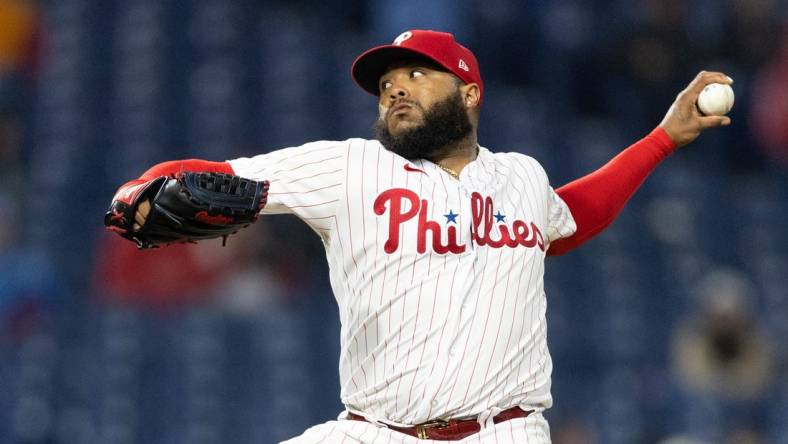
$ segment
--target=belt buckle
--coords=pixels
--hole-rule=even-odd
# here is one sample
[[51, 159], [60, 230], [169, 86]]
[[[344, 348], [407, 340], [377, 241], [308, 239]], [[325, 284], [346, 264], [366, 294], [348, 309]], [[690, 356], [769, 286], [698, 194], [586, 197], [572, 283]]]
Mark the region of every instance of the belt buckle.
[[415, 426], [417, 438], [422, 439], [429, 439], [428, 432], [429, 429], [437, 429], [444, 428], [449, 426], [449, 422], [444, 420], [436, 419], [438, 420], [429, 421]]

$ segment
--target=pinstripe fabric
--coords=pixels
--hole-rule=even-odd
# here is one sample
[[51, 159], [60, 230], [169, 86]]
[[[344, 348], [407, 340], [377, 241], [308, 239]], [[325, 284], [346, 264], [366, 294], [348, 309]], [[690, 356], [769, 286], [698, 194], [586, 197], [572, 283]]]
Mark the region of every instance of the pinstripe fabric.
[[269, 202], [263, 213], [293, 213], [320, 235], [326, 248], [332, 288], [338, 304], [342, 327], [340, 365], [341, 398], [348, 410], [393, 425], [411, 425], [437, 418], [471, 417], [514, 406], [540, 410], [551, 406], [550, 381], [552, 362], [547, 348], [545, 315], [546, 305], [543, 281], [545, 252], [551, 241], [574, 234], [575, 223], [567, 207], [550, 186], [544, 170], [534, 159], [517, 153], [493, 153], [481, 147], [477, 159], [463, 168], [459, 182], [426, 159], [410, 162], [384, 149], [377, 141], [352, 139], [338, 142], [322, 141], [230, 162], [235, 172], [248, 178], [271, 180]]

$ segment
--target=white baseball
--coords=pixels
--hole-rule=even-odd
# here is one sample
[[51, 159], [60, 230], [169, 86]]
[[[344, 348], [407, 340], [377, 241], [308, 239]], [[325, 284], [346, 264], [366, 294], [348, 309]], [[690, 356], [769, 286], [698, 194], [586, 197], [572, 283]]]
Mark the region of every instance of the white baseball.
[[698, 98], [697, 103], [699, 109], [704, 115], [711, 116], [721, 116], [727, 114], [731, 109], [734, 103], [734, 93], [730, 85], [717, 83], [713, 83], [708, 85], [703, 89]]

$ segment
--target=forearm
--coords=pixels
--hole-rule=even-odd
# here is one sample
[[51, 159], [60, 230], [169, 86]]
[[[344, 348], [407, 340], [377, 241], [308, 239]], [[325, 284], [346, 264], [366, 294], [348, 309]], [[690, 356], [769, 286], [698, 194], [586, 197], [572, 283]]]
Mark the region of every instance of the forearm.
[[549, 255], [563, 254], [575, 248], [596, 235], [612, 223], [638, 188], [659, 163], [674, 151], [676, 146], [665, 131], [658, 127], [647, 136], [626, 149], [598, 170], [565, 185], [556, 190], [557, 194], [566, 202], [576, 222], [577, 230], [571, 237], [552, 242], [548, 251]]

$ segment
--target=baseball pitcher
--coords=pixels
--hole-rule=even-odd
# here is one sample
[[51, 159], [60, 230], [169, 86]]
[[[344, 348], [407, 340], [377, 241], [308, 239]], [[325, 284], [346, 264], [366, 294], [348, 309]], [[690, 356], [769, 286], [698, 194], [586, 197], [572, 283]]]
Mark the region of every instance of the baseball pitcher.
[[104, 220], [107, 227], [145, 248], [228, 235], [254, 222], [260, 214], [293, 213], [315, 231], [325, 246], [331, 285], [341, 317], [340, 394], [345, 408], [336, 420], [314, 426], [286, 443], [420, 443], [424, 440], [495, 443], [550, 443], [549, 426], [541, 413], [553, 404], [550, 391], [552, 363], [546, 340], [544, 272], [545, 257], [571, 251], [607, 227], [651, 171], [677, 148], [693, 141], [704, 129], [730, 124], [729, 117], [700, 115], [695, 103], [703, 87], [712, 83], [730, 84], [732, 80], [720, 72], [701, 72], [677, 97], [658, 127], [595, 172], [554, 190], [539, 162], [527, 155], [492, 151], [477, 142], [477, 128], [486, 92], [475, 55], [447, 33], [412, 29], [398, 36], [393, 43], [368, 50], [355, 59], [351, 74], [360, 87], [379, 98], [375, 140], [317, 141], [252, 157], [216, 162], [193, 159], [160, 163], [119, 189]]

